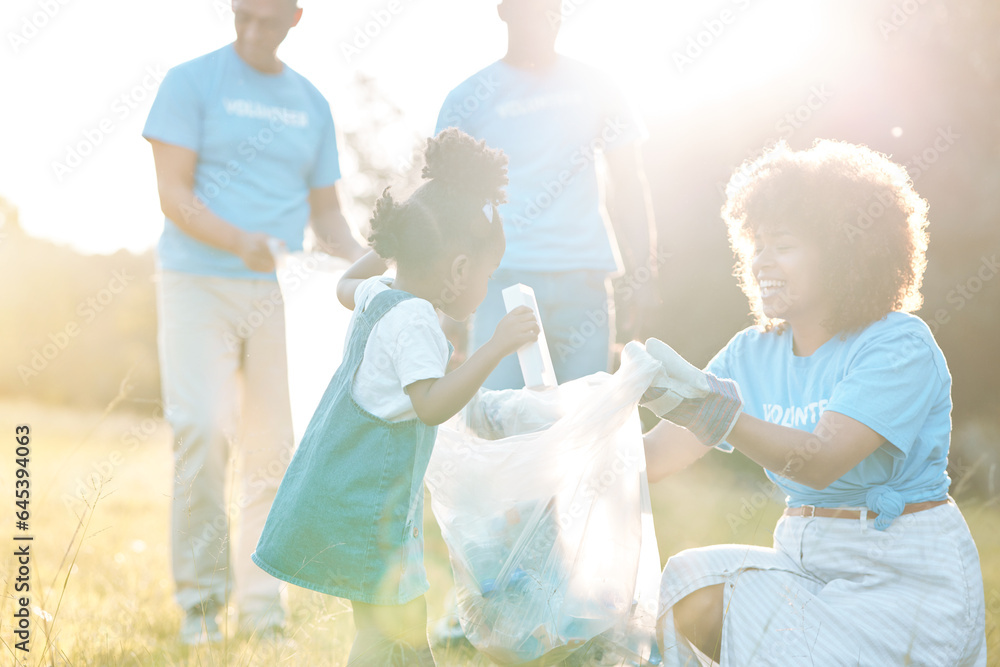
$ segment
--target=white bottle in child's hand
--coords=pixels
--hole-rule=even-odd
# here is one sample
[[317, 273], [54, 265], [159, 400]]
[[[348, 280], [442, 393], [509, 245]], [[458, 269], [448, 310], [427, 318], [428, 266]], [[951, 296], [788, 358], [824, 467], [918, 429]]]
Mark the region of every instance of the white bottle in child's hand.
[[532, 287], [519, 283], [506, 288], [502, 292], [505, 306], [508, 313], [518, 307], [523, 306], [531, 308], [534, 313], [539, 329], [537, 341], [528, 344], [518, 350], [518, 358], [526, 388], [532, 389], [540, 389], [548, 387], [554, 387], [558, 384], [544, 334], [543, 327]]

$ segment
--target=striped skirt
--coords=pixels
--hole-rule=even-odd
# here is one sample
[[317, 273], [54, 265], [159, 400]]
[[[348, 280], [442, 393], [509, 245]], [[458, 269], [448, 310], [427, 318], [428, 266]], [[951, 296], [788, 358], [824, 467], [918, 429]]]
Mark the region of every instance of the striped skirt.
[[815, 517], [782, 517], [775, 528], [773, 549], [741, 545], [721, 545], [684, 551], [669, 559], [662, 575], [658, 624], [665, 666], [698, 665], [698, 658], [674, 631], [672, 606], [701, 587], [724, 584], [724, 617], [721, 646], [721, 664], [725, 667], [859, 665], [877, 667], [904, 665], [936, 667], [986, 666], [984, 593], [978, 552], [959, 508], [952, 503], [898, 517], [886, 531], [874, 530], [873, 521]]

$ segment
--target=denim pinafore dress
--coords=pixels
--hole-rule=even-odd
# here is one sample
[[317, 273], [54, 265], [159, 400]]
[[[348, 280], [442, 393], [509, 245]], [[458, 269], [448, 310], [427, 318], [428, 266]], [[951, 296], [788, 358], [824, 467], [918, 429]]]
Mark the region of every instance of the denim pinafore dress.
[[423, 480], [438, 429], [415, 419], [392, 423], [366, 412], [353, 398], [351, 389], [373, 327], [392, 307], [414, 295], [391, 289], [378, 293], [357, 318], [342, 362], [326, 390], [283, 477], [251, 560], [275, 578], [312, 590], [365, 603], [386, 605], [407, 603], [425, 593], [429, 586], [423, 563]]

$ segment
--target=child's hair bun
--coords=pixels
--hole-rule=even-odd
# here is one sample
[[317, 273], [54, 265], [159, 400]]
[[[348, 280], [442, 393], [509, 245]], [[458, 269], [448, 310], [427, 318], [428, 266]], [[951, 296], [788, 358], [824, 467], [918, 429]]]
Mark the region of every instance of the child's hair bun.
[[425, 152], [425, 165], [422, 172], [422, 176], [447, 186], [454, 192], [466, 193], [470, 197], [482, 202], [489, 202], [498, 205], [506, 200], [504, 189], [508, 182], [507, 171], [508, 159], [502, 150], [487, 147], [485, 141], [477, 141], [472, 137], [456, 128], [447, 128], [429, 141]]
[[507, 200], [503, 189], [508, 182], [506, 155], [500, 150], [492, 149], [457, 128], [449, 128], [428, 141], [422, 175], [427, 180], [403, 203], [395, 200], [387, 187], [376, 203], [370, 222], [369, 243], [376, 254], [388, 261], [392, 261], [402, 270], [427, 273], [438, 269], [438, 260], [444, 257], [450, 261], [456, 252], [482, 252], [494, 250], [502, 254], [504, 246], [503, 225], [490, 214], [484, 215], [484, 205], [492, 204], [497, 206]]
[[395, 258], [399, 250], [399, 235], [401, 231], [400, 206], [394, 200], [387, 186], [383, 191], [382, 195], [376, 202], [373, 214], [370, 220], [370, 232], [368, 238], [369, 243], [373, 250], [381, 257], [385, 259]]

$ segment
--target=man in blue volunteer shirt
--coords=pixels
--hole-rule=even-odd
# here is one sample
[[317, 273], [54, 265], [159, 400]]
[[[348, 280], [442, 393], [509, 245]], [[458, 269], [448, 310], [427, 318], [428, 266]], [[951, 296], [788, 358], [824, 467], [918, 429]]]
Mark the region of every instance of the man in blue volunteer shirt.
[[[509, 155], [508, 202], [500, 207], [507, 241], [507, 250], [473, 322], [472, 349], [486, 342], [505, 311], [500, 290], [521, 281], [534, 289], [558, 382], [609, 370], [614, 324], [610, 277], [625, 271], [620, 287], [618, 329], [629, 339], [638, 333], [638, 313], [652, 305], [656, 270], [655, 231], [638, 145], [646, 134], [640, 119], [629, 107], [618, 88], [602, 72], [556, 53], [554, 45], [561, 23], [561, 0], [503, 0], [496, 9], [509, 30], [507, 55], [470, 78], [449, 93], [438, 118], [437, 131], [453, 125]], [[484, 386], [499, 389], [524, 386], [517, 358], [512, 355], [503, 361]], [[608, 210], [614, 233], [610, 235], [600, 198], [602, 184], [607, 187]], [[602, 154], [607, 166], [607, 181], [601, 184], [597, 164]]]
[[[260, 635], [281, 634], [285, 612], [279, 582], [254, 566], [249, 560], [293, 447], [286, 364], [283, 308], [270, 246], [280, 241], [290, 250], [301, 250], [305, 226], [310, 223], [321, 250], [352, 259], [362, 254], [340, 210], [335, 183], [340, 177], [336, 140], [329, 104], [315, 87], [276, 58], [277, 48], [302, 15], [294, 0], [234, 0], [236, 42], [171, 69], [159, 89], [142, 135], [152, 144], [160, 202], [167, 220], [158, 247], [160, 278], [158, 291], [160, 364], [166, 417], [173, 429], [175, 463], [172, 514], [172, 564], [177, 600], [186, 613], [179, 638], [188, 645], [221, 639], [215, 615], [225, 611], [232, 587], [242, 630]], [[223, 495], [231, 443], [236, 451], [239, 472], [229, 495]], [[229, 512], [240, 518], [232, 559], [229, 552]]]

